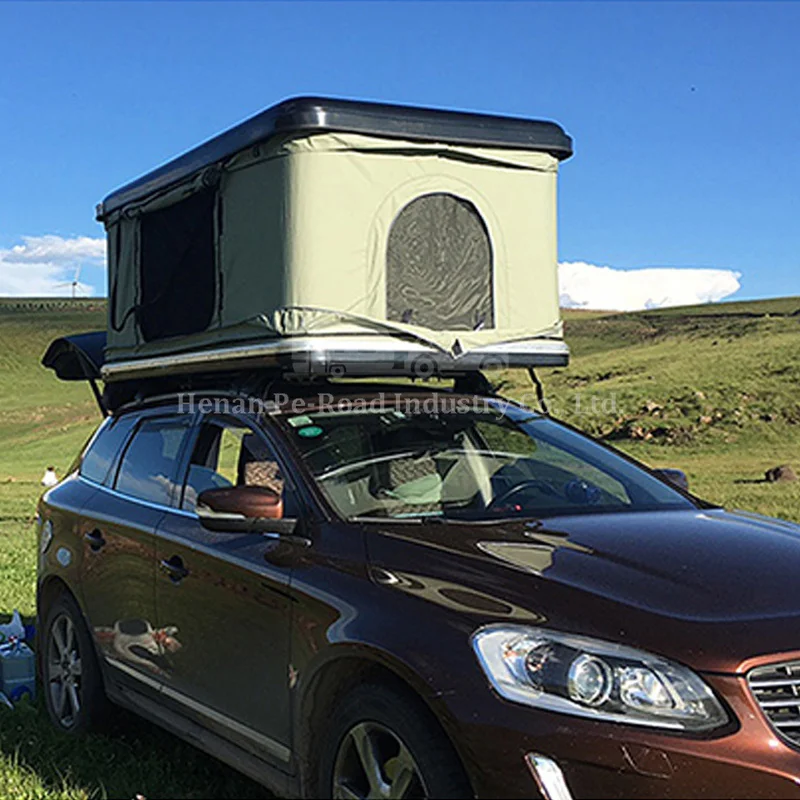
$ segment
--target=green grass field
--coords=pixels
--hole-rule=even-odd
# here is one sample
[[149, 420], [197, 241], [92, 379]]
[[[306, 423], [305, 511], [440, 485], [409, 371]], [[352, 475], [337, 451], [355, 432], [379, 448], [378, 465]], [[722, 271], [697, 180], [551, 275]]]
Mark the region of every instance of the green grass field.
[[[796, 389], [800, 375], [800, 298], [728, 304], [630, 314], [567, 312], [567, 337], [574, 353], [570, 368], [541, 371], [554, 413], [654, 466], [673, 466], [685, 469], [696, 494], [721, 504], [800, 521], [800, 484], [768, 484], [760, 481], [766, 469], [788, 462], [800, 467], [800, 401]], [[100, 301], [0, 301], [0, 617], [7, 619], [14, 607], [29, 617], [34, 613], [35, 558], [32, 522], [42, 469], [52, 462], [62, 475], [100, 418], [87, 386], [61, 383], [38, 363], [50, 339], [68, 333], [103, 328], [106, 314]], [[132, 798], [138, 793], [151, 798], [264, 797], [261, 788], [153, 726], [121, 714], [118, 733], [79, 741], [56, 735], [48, 725], [41, 704], [10, 711], [0, 708], [0, 798]], [[506, 394], [529, 400], [533, 392], [524, 373], [501, 374]]]
[[[38, 364], [48, 342], [60, 335], [105, 327], [104, 305], [95, 301], [49, 303], [0, 301], [0, 618], [8, 619], [14, 607], [30, 618], [35, 609], [35, 549], [32, 519], [40, 490], [41, 471], [51, 462], [62, 475], [100, 419], [88, 386], [61, 382]], [[115, 735], [76, 740], [58, 735], [50, 726], [40, 701], [32, 707], [24, 704], [12, 712], [0, 707], [0, 798], [48, 800], [75, 800], [87, 798], [132, 798], [138, 794], [150, 798], [253, 798], [269, 796], [259, 786], [154, 726], [121, 712]]]

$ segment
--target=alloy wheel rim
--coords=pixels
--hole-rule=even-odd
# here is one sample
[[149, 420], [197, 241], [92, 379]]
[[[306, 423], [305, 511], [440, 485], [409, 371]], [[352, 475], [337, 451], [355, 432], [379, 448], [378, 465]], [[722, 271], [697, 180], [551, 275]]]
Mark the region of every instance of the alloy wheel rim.
[[428, 793], [418, 765], [407, 747], [397, 735], [383, 725], [371, 722], [362, 722], [350, 729], [340, 743], [334, 766], [332, 796], [337, 800], [398, 800], [410, 798], [428, 798]]
[[82, 705], [82, 667], [80, 650], [75, 626], [71, 618], [66, 614], [61, 614], [56, 618], [51, 626], [46, 655], [47, 675], [47, 689], [52, 709], [60, 724], [65, 728], [71, 728], [77, 721]]

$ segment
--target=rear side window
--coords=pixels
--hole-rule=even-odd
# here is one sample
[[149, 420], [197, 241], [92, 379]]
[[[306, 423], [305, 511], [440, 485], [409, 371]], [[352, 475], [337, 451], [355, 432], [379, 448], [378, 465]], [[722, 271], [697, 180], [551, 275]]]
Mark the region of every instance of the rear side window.
[[117, 476], [116, 490], [137, 499], [168, 506], [173, 495], [176, 468], [191, 422], [190, 417], [180, 418], [161, 418], [145, 420], [137, 430], [122, 459]]
[[106, 484], [110, 482], [110, 473], [117, 455], [127, 439], [137, 419], [136, 415], [117, 418], [113, 418], [103, 426], [85, 453], [80, 465], [80, 476], [100, 484]]

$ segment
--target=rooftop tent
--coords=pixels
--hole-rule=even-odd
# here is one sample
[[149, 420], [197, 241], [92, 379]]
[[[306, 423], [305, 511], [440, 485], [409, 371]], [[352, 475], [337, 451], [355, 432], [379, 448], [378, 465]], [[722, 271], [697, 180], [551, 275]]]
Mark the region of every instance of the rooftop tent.
[[332, 358], [345, 364], [428, 355], [440, 364], [485, 366], [490, 360], [531, 365], [566, 362], [559, 311], [556, 254], [556, 178], [558, 162], [572, 154], [571, 140], [556, 123], [337, 100], [303, 98], [280, 103], [110, 195], [97, 208], [108, 234], [110, 303], [105, 377], [112, 381], [140, 370], [191, 369], [236, 360], [310, 357], [329, 365]]

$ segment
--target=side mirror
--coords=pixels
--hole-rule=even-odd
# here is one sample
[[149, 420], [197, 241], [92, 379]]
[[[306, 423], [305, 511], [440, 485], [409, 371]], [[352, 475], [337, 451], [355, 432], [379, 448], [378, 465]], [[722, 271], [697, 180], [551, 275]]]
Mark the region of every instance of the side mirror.
[[681, 489], [688, 492], [689, 490], [689, 483], [687, 475], [682, 470], [666, 468], [655, 470], [656, 474]]
[[215, 532], [228, 533], [258, 533], [267, 532], [279, 534], [293, 534], [298, 520], [283, 518], [283, 504], [281, 496], [269, 488], [257, 486], [239, 486], [206, 490], [199, 495], [196, 509], [199, 520], [204, 527]]

